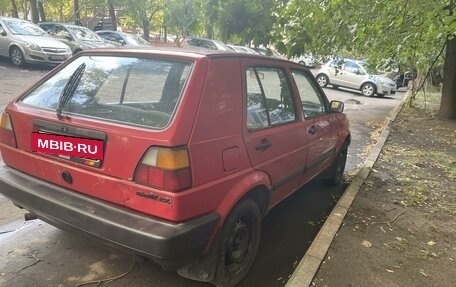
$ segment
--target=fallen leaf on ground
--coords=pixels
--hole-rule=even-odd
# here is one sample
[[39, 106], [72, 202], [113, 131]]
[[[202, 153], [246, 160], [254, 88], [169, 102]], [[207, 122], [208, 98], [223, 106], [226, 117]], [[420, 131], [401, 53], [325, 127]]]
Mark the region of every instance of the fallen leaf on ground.
[[436, 242], [435, 242], [431, 240], [431, 242], [430, 240], [427, 244], [430, 246], [432, 246], [436, 244]]
[[389, 269], [385, 269], [386, 271], [390, 273], [394, 273], [394, 271]]
[[367, 240], [363, 240], [362, 245], [369, 248], [370, 247], [372, 246], [372, 243]]

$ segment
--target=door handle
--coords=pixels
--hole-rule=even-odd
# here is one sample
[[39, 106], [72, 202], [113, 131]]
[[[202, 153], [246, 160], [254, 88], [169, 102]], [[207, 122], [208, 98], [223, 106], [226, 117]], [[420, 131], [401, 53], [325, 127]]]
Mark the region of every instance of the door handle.
[[259, 143], [256, 147], [256, 151], [261, 151], [266, 150], [272, 146], [272, 142], [271, 142], [268, 140], [267, 139], [263, 139], [260, 144]]
[[317, 128], [313, 125], [308, 129], [308, 133], [312, 135], [313, 135], [317, 132]]

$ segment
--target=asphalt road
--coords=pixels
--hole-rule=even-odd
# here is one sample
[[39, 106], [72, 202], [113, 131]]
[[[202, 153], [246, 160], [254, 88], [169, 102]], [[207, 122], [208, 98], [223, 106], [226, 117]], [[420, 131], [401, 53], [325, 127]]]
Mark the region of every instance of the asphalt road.
[[[87, 286], [96, 286], [99, 280], [124, 275], [105, 286], [162, 286], [166, 287], [193, 286], [212, 286], [204, 283], [190, 281], [179, 277], [176, 273], [165, 271], [152, 263], [97, 244], [79, 236], [59, 230], [39, 220], [23, 222], [24, 211], [18, 209], [0, 195], [0, 286], [16, 287], [29, 286], [73, 286], [95, 280], [95, 283]], [[306, 251], [327, 216], [344, 190], [344, 186], [330, 189], [317, 180], [300, 190], [271, 211], [264, 221], [260, 248], [252, 270], [240, 286], [283, 286]], [[357, 92], [327, 88], [325, 91], [330, 99], [342, 100], [345, 104], [345, 110], [350, 119], [353, 139], [349, 152], [347, 171], [352, 171], [367, 158], [363, 153], [365, 147], [370, 145], [370, 135], [375, 125], [382, 122], [385, 118], [398, 104], [404, 93], [399, 93], [392, 97], [378, 98], [366, 98]], [[0, 58], [0, 106], [4, 105], [16, 96], [28, 86], [48, 72], [50, 68], [30, 67], [21, 70], [11, 66], [6, 59]]]

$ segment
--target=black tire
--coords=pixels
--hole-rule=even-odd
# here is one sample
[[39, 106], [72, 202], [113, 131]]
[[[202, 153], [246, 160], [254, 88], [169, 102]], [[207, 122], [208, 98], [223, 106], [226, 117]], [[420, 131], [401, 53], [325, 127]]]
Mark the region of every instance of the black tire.
[[361, 90], [362, 94], [365, 96], [370, 97], [376, 94], [376, 88], [374, 84], [370, 83], [366, 83], [362, 85]]
[[14, 66], [15, 65], [17, 67], [23, 67], [25, 63], [24, 56], [22, 52], [18, 47], [15, 46], [10, 49], [10, 59]]
[[344, 173], [347, 157], [348, 149], [345, 145], [339, 152], [339, 153], [332, 167], [330, 168], [328, 177], [326, 182], [330, 185], [336, 186], [341, 184], [343, 180]]
[[248, 273], [254, 261], [259, 245], [261, 229], [261, 224], [260, 211], [256, 203], [248, 198], [238, 203], [227, 218], [221, 231], [220, 252], [217, 265], [217, 269], [213, 283], [220, 287], [229, 287], [236, 286]]
[[384, 94], [378, 94], [377, 92], [377, 97], [382, 98], [386, 95]]
[[329, 83], [329, 79], [326, 75], [322, 74], [318, 74], [316, 78], [318, 83], [322, 88], [326, 87]]

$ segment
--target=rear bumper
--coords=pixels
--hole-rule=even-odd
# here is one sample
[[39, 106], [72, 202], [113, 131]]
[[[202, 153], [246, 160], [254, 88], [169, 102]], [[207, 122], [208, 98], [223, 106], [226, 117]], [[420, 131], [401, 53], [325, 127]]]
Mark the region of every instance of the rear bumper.
[[92, 198], [29, 176], [3, 165], [0, 168], [0, 193], [18, 205], [34, 213], [41, 219], [55, 226], [87, 235], [130, 251], [150, 258], [167, 269], [175, 269], [187, 265], [202, 256], [214, 232], [220, 218], [219, 214], [211, 213], [183, 223], [172, 223], [161, 220]]

